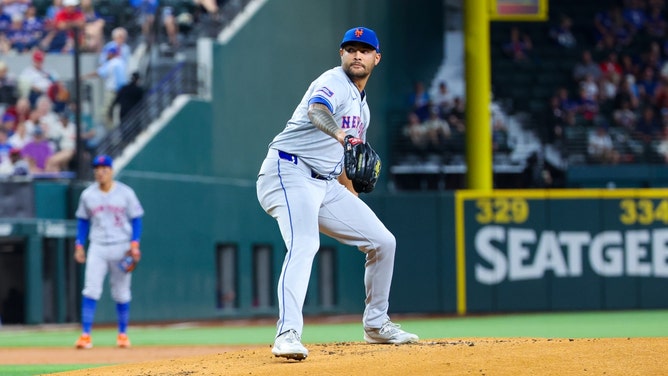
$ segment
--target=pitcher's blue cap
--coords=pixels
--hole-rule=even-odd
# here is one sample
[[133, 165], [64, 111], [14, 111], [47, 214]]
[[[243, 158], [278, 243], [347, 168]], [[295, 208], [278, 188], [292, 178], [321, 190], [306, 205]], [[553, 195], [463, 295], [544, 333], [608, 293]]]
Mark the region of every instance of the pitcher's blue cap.
[[380, 53], [380, 48], [379, 41], [374, 31], [365, 27], [356, 27], [349, 30], [344, 34], [340, 47], [342, 48], [345, 44], [353, 42], [358, 42], [366, 44], [370, 46], [376, 50], [376, 52]]
[[99, 155], [94, 158], [92, 163], [92, 167], [94, 168], [102, 166], [111, 167], [112, 167], [113, 163], [113, 161], [111, 157], [107, 155]]

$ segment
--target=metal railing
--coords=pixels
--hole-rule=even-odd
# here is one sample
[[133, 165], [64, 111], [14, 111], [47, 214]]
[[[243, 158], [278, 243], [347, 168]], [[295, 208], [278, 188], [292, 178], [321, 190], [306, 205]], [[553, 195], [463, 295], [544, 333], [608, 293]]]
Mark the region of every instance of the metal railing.
[[197, 94], [200, 84], [197, 77], [197, 64], [193, 62], [179, 62], [145, 93], [144, 97], [115, 128], [109, 131], [95, 148], [95, 154], [105, 154], [115, 157], [119, 156], [125, 147], [134, 141], [136, 137], [161, 115], [164, 110], [169, 107], [174, 99], [181, 94]]

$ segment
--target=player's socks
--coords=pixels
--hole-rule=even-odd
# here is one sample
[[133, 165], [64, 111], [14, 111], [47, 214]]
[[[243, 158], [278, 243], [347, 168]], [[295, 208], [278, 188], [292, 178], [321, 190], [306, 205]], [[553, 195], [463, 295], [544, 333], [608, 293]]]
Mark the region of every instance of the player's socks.
[[97, 300], [92, 299], [84, 296], [82, 302], [82, 313], [81, 317], [82, 323], [82, 332], [86, 334], [90, 334], [92, 329], [96, 307]]
[[129, 310], [130, 302], [124, 303], [117, 303], [116, 306], [118, 325], [118, 333], [126, 333], [129, 320]]

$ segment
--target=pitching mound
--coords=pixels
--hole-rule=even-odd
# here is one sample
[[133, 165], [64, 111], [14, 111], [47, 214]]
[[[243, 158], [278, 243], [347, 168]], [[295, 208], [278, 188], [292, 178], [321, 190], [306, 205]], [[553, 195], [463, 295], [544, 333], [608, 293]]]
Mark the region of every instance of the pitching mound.
[[[84, 362], [83, 358], [100, 363], [115, 361], [135, 361], [138, 356], [145, 357], [141, 362], [63, 373], [59, 375], [239, 375], [267, 376], [326, 375], [469, 375], [607, 375], [668, 375], [668, 338], [582, 339], [485, 339], [477, 338], [451, 340], [424, 340], [417, 344], [405, 345], [371, 345], [359, 342], [351, 343], [307, 344], [310, 354], [306, 360], [299, 362], [274, 357], [270, 351], [270, 346], [237, 348], [209, 347], [195, 347], [135, 348], [127, 350], [100, 348], [83, 351], [67, 350], [69, 363]], [[160, 358], [160, 351], [165, 351], [161, 360], [147, 360]]]

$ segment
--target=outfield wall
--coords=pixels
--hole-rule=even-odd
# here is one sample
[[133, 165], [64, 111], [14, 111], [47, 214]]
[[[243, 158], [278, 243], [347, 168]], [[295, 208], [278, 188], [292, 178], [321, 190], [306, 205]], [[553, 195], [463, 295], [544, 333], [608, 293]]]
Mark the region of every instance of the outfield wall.
[[[668, 280], [668, 189], [622, 189], [618, 190], [534, 190], [397, 194], [380, 192], [362, 196], [397, 238], [397, 250], [390, 313], [470, 314], [504, 312], [643, 309], [667, 308]], [[188, 181], [175, 174], [140, 174], [136, 169], [119, 178], [136, 187], [148, 213], [145, 219], [144, 258], [133, 278], [132, 320], [138, 322], [274, 316], [277, 310], [275, 298], [276, 284], [285, 249], [274, 221], [258, 207], [253, 186], [225, 180], [188, 176]], [[2, 224], [4, 242], [17, 243], [25, 259], [25, 271], [16, 275], [25, 278], [25, 323], [77, 322], [82, 270], [71, 261], [73, 222], [43, 219]], [[306, 315], [333, 314], [362, 314], [364, 257], [356, 250], [322, 236], [321, 250], [314, 264], [305, 309]], [[99, 306], [97, 322], [114, 322], [114, 310], [107, 288]]]

